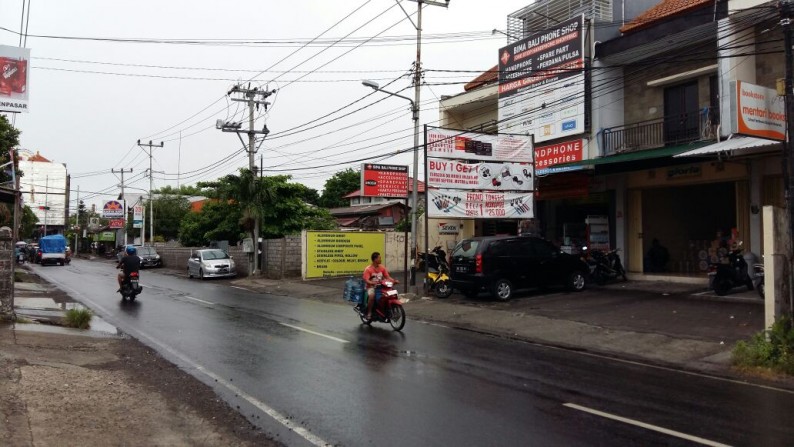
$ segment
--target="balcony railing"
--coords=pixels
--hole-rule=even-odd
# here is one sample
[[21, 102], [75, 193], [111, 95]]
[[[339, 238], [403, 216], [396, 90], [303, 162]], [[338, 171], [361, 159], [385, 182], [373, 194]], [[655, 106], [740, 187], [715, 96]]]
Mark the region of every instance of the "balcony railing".
[[716, 125], [713, 113], [707, 108], [696, 114], [692, 113], [665, 117], [604, 129], [601, 133], [601, 149], [603, 157], [626, 152], [631, 152], [657, 148], [665, 146], [683, 144], [695, 141], [708, 141], [716, 138]]

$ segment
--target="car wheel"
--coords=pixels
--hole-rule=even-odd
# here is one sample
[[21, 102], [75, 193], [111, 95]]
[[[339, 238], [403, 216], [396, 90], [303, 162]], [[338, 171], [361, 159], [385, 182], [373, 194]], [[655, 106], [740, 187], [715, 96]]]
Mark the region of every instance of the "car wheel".
[[568, 289], [574, 291], [578, 292], [584, 290], [586, 284], [586, 280], [584, 274], [580, 271], [573, 271], [568, 277], [566, 285]]
[[205, 278], [204, 276], [203, 269], [200, 269], [199, 272], [199, 278], [202, 280], [206, 279]]
[[513, 287], [511, 282], [505, 279], [499, 279], [492, 285], [492, 295], [497, 299], [501, 301], [509, 301], [512, 297], [513, 291]]
[[193, 277], [193, 276], [191, 272], [189, 266], [187, 269], [188, 272], [188, 276], [191, 280]]

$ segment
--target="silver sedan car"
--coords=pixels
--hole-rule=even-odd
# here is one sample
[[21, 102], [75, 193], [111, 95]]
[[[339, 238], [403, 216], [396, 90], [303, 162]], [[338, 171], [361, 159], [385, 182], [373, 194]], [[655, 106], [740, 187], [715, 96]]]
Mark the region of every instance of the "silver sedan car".
[[192, 278], [196, 276], [202, 279], [213, 277], [233, 277], [237, 274], [234, 260], [226, 253], [222, 250], [218, 249], [201, 249], [193, 252], [187, 263], [188, 276]]

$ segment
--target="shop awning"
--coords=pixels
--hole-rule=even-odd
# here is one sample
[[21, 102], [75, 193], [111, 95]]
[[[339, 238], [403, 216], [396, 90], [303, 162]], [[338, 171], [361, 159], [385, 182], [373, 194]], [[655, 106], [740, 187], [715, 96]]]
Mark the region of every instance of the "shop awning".
[[658, 158], [670, 157], [707, 146], [710, 143], [704, 142], [691, 143], [674, 146], [669, 146], [653, 149], [641, 150], [623, 153], [609, 156], [583, 160], [575, 162], [557, 165], [557, 167], [586, 166], [628, 162]]
[[722, 153], [728, 153], [732, 155], [745, 155], [769, 150], [782, 147], [780, 141], [771, 140], [759, 138], [742, 136], [735, 136], [723, 141], [675, 155], [673, 157], [684, 157], [701, 156]]

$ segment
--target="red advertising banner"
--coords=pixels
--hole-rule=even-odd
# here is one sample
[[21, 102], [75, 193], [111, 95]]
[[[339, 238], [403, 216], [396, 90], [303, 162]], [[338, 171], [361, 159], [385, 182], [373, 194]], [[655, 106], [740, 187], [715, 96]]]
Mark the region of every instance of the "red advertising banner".
[[29, 91], [28, 92], [30, 50], [26, 48], [22, 48], [0, 45], [0, 111], [13, 112], [28, 112]]
[[109, 222], [109, 228], [112, 229], [120, 229], [124, 228], [124, 219], [111, 219]]
[[404, 198], [408, 196], [408, 167], [403, 165], [363, 164], [361, 175], [361, 195], [368, 197], [387, 197]]
[[569, 163], [582, 160], [583, 156], [583, 149], [584, 141], [581, 139], [574, 140], [550, 145], [535, 147], [535, 165], [537, 174], [541, 175], [580, 169], [579, 167], [561, 168], [554, 169], [554, 165]]

